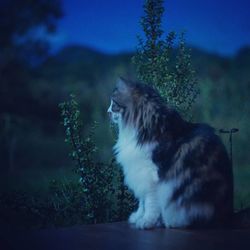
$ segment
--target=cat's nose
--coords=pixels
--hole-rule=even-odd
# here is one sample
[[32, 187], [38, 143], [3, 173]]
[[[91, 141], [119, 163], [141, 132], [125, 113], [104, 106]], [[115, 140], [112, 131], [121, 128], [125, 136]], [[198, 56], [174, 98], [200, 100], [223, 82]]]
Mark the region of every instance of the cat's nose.
[[112, 111], [111, 113], [110, 107], [107, 111], [109, 118], [113, 117], [112, 116]]

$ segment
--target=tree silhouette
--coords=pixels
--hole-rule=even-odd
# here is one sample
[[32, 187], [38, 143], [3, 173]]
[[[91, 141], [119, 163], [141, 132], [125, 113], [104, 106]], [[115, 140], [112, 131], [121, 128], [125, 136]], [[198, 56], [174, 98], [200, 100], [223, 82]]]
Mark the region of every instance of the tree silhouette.
[[56, 24], [58, 19], [62, 17], [61, 0], [21, 0], [1, 0], [0, 3], [0, 132], [0, 140], [1, 144], [0, 149], [0, 156], [3, 160], [6, 169], [11, 169], [14, 165], [13, 161], [16, 144], [15, 134], [23, 120], [23, 116], [31, 113], [35, 113], [37, 104], [30, 93], [29, 81], [32, 67], [47, 56], [49, 47], [47, 36], [56, 31]]

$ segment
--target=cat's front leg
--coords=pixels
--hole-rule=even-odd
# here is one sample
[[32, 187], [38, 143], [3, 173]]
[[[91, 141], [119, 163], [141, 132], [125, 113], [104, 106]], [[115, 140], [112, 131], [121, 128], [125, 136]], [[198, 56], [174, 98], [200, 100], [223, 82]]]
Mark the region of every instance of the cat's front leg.
[[139, 201], [139, 205], [137, 210], [130, 215], [129, 220], [128, 220], [130, 224], [134, 224], [137, 223], [138, 220], [143, 217], [144, 213], [144, 203], [142, 199], [140, 200]]
[[158, 202], [157, 197], [155, 192], [150, 192], [152, 193], [147, 194], [145, 198], [144, 205], [144, 212], [143, 216], [138, 219], [135, 225], [136, 225], [136, 228], [143, 229], [148, 229], [152, 228], [157, 227], [159, 226], [160, 218], [160, 208]]

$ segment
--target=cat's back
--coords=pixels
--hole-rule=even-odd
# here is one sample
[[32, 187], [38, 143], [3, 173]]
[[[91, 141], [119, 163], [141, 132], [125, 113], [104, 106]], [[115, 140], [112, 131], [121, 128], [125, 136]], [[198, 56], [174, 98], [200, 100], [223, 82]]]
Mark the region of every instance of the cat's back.
[[[233, 183], [231, 163], [225, 148], [219, 137], [215, 133], [213, 128], [205, 124], [192, 124], [190, 123], [188, 127], [179, 138], [171, 142], [162, 140], [158, 147], [154, 153], [154, 159], [159, 169], [159, 175], [162, 183], [176, 183], [172, 186], [171, 195], [168, 195], [168, 206], [166, 206], [168, 210], [179, 211], [185, 214], [185, 222], [187, 226], [196, 225], [213, 222], [221, 222], [226, 221], [232, 212], [233, 208]], [[179, 222], [173, 221], [173, 225], [184, 222]], [[167, 210], [166, 214], [173, 214]], [[172, 219], [167, 217], [166, 220]]]
[[172, 140], [165, 139], [164, 136], [158, 143], [158, 145], [155, 149], [153, 153], [153, 159], [157, 164], [160, 168], [160, 170], [164, 170], [166, 172], [173, 167], [177, 167], [175, 164], [177, 163], [183, 167], [192, 169], [196, 170], [202, 166], [210, 168], [213, 168], [217, 171], [231, 171], [230, 161], [225, 147], [218, 135], [215, 134], [215, 129], [210, 126], [206, 124], [200, 123], [189, 123], [178, 136]]
[[226, 175], [232, 171], [231, 163], [226, 149], [224, 145], [219, 136], [215, 133], [215, 129], [206, 124], [198, 123], [196, 124], [192, 124], [192, 126], [188, 133], [182, 138], [180, 140], [180, 144], [178, 145], [178, 149], [176, 153], [182, 154], [183, 158], [183, 162], [186, 167], [195, 168], [202, 168], [202, 166], [205, 168], [210, 169], [210, 171], [214, 173], [217, 172], [222, 175]]

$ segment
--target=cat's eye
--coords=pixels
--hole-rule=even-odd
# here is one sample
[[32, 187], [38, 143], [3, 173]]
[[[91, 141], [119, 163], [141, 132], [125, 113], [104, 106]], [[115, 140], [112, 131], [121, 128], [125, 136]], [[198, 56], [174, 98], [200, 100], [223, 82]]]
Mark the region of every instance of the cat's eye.
[[123, 107], [115, 101], [113, 99], [112, 101], [112, 107], [111, 108], [113, 112], [119, 112]]

